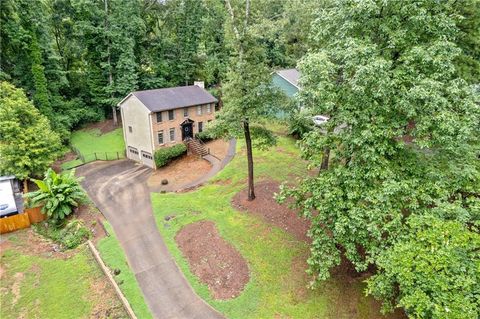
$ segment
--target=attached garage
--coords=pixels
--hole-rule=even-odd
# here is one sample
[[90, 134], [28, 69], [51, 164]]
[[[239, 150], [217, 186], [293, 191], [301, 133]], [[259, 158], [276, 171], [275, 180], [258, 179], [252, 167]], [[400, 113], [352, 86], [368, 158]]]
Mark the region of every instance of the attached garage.
[[128, 151], [127, 156], [128, 158], [136, 161], [140, 161], [140, 156], [137, 148], [136, 148], [129, 146], [128, 147]]
[[144, 151], [141, 152], [142, 157], [141, 160], [143, 164], [149, 167], [154, 168], [155, 168], [154, 163], [154, 162], [152, 154]]

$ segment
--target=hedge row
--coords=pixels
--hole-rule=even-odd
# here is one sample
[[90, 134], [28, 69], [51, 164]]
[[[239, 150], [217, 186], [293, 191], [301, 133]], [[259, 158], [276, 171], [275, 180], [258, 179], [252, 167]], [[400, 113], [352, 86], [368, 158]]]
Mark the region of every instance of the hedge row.
[[210, 132], [206, 130], [195, 134], [195, 137], [203, 142], [207, 142], [213, 140], [213, 138], [210, 133]]
[[156, 151], [154, 156], [155, 162], [157, 167], [161, 167], [165, 165], [174, 159], [186, 153], [187, 149], [186, 145], [182, 143], [183, 144], [177, 144], [173, 146], [169, 147], [162, 148]]

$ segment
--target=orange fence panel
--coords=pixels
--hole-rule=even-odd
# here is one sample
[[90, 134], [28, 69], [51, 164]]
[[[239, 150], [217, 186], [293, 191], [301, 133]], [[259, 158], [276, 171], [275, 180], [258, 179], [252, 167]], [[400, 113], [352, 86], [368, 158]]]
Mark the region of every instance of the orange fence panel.
[[19, 229], [28, 228], [30, 225], [30, 221], [28, 213], [23, 213], [19, 214], [3, 218], [0, 218], [0, 233], [2, 234], [14, 231]]
[[28, 215], [31, 223], [37, 223], [42, 221], [46, 219], [47, 216], [45, 214], [41, 213], [41, 207], [35, 207], [33, 208], [29, 208], [25, 209], [25, 211]]

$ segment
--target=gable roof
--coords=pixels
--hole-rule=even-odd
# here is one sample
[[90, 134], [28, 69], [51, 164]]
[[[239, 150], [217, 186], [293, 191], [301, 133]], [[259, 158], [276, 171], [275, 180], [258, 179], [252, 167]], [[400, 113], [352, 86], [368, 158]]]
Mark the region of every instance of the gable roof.
[[288, 69], [280, 70], [276, 71], [277, 74], [284, 79], [294, 86], [299, 89], [300, 88], [298, 82], [300, 77], [300, 73], [297, 69], [293, 68], [294, 69]]
[[204, 89], [195, 85], [189, 86], [157, 89], [132, 92], [131, 94], [137, 97], [150, 111], [155, 112], [164, 111], [179, 108], [210, 103], [216, 103], [217, 99]]

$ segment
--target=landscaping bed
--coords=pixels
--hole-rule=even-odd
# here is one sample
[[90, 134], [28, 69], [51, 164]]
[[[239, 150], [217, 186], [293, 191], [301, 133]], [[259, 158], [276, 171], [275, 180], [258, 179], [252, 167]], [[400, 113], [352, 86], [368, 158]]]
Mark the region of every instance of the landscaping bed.
[[228, 299], [237, 297], [242, 291], [249, 280], [249, 272], [247, 263], [237, 250], [229, 243], [221, 237], [214, 223], [210, 221], [201, 221], [184, 226], [176, 235], [175, 239], [180, 249], [189, 262], [191, 268], [193, 272], [203, 283], [207, 284], [212, 294], [214, 299]]
[[[211, 164], [207, 161], [195, 155], [186, 155], [174, 160], [167, 165], [158, 169], [152, 173], [148, 180], [149, 187], [154, 191], [174, 191], [181, 188], [182, 186], [194, 181], [209, 172], [211, 168]], [[167, 180], [169, 184], [163, 185], [161, 184], [162, 180]]]
[[290, 233], [299, 240], [310, 241], [309, 237], [306, 236], [310, 226], [310, 223], [307, 219], [299, 217], [297, 212], [291, 209], [289, 209], [287, 204], [280, 205], [274, 198], [275, 193], [279, 193], [279, 183], [271, 180], [267, 180], [255, 184], [255, 193], [256, 197], [254, 201], [248, 201], [247, 198], [247, 188], [246, 188], [239, 192], [233, 197], [232, 202], [233, 207], [243, 211], [246, 211], [262, 217], [267, 223], [272, 224]]

